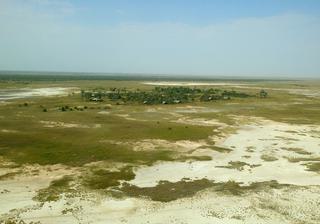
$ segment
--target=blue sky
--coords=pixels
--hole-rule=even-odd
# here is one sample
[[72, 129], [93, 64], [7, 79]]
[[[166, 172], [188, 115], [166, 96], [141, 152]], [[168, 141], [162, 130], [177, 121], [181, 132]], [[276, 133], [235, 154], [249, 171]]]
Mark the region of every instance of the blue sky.
[[215, 76], [244, 76], [261, 77], [265, 76], [294, 77], [320, 77], [320, 1], [315, 0], [157, 0], [22, 0], [0, 0], [0, 70], [70, 71], [87, 72], [154, 73], [181, 75], [185, 74]]
[[81, 0], [76, 2], [79, 8], [82, 12], [81, 16], [76, 18], [82, 22], [94, 24], [105, 23], [134, 22], [163, 22], [186, 23], [196, 25], [207, 25], [216, 22], [221, 22], [246, 17], [261, 17], [272, 16], [287, 13], [294, 13], [319, 14], [320, 10], [320, 2], [317, 0], [197, 0], [127, 0], [87, 1]]

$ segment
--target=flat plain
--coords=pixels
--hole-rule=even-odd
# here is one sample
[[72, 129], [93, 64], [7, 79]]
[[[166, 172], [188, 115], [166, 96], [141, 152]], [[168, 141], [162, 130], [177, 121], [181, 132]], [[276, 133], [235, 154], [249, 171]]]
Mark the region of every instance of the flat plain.
[[[320, 222], [320, 110], [320, 82], [316, 80], [307, 81], [283, 80], [164, 81], [136, 80], [36, 80], [13, 80], [3, 79], [0, 84], [0, 223], [225, 223], [229, 224], [284, 223], [315, 224]], [[116, 100], [103, 97], [101, 101], [94, 98], [89, 100], [82, 96], [85, 91], [108, 91], [112, 89], [121, 89], [125, 92], [149, 92], [157, 88], [175, 88], [180, 87], [203, 90], [214, 89], [246, 94], [251, 97], [235, 97], [202, 101], [198, 100], [172, 103], [156, 103]], [[267, 97], [260, 97], [261, 90], [267, 91]]]

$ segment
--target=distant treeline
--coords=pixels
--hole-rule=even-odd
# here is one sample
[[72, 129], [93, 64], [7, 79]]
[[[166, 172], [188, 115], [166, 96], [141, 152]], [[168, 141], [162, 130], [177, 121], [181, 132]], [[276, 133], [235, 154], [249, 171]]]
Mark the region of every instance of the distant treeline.
[[90, 90], [81, 90], [81, 96], [84, 100], [91, 101], [102, 101], [106, 99], [113, 101], [125, 103], [128, 102], [133, 102], [145, 104], [175, 104], [192, 102], [197, 101], [206, 102], [210, 101], [225, 100], [229, 100], [233, 98], [243, 98], [254, 97], [257, 95], [252, 95], [245, 93], [232, 90], [213, 89], [213, 88], [206, 89], [183, 87], [156, 87], [149, 91], [143, 91], [138, 89], [134, 90], [128, 90], [124, 88], [111, 88], [107, 90], [98, 89], [89, 91]]

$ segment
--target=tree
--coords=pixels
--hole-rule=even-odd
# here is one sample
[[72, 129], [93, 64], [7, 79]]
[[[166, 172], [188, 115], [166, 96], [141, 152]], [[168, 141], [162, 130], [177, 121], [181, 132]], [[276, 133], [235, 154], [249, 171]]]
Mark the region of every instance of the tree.
[[269, 95], [268, 94], [265, 90], [262, 89], [259, 94], [260, 96], [260, 98], [265, 98]]

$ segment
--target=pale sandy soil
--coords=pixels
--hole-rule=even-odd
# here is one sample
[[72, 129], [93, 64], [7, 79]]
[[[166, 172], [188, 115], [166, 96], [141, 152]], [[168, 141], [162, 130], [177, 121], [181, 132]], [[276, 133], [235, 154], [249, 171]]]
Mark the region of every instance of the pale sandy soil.
[[199, 141], [197, 142], [184, 140], [172, 142], [170, 141], [159, 139], [144, 139], [146, 140], [138, 141], [124, 141], [102, 140], [99, 142], [103, 143], [107, 143], [116, 144], [120, 145], [131, 146], [134, 151], [147, 151], [164, 150], [168, 150], [178, 152], [190, 152], [199, 148], [206, 144], [206, 142], [204, 141]]
[[[210, 223], [229, 224], [252, 224], [261, 223], [265, 224], [280, 223], [290, 224], [295, 223], [304, 223], [317, 224], [320, 219], [320, 215], [318, 212], [318, 203], [320, 199], [320, 187], [311, 187], [306, 188], [290, 187], [282, 189], [275, 189], [258, 192], [252, 192], [239, 196], [218, 193], [210, 191], [210, 189], [200, 192], [192, 198], [181, 199], [167, 203], [153, 202], [146, 199], [141, 199], [129, 198], [120, 200], [106, 197], [101, 198], [98, 194], [90, 193], [84, 193], [82, 197], [72, 198], [64, 198], [56, 202], [52, 202], [41, 205], [35, 205], [31, 208], [22, 210], [19, 214], [20, 219], [27, 221], [25, 222], [38, 221], [49, 224], [64, 223], [76, 224], [79, 223], [112, 223], [116, 224], [125, 223], [131, 224], [150, 223], [167, 223], [178, 224], [182, 223], [191, 224], [197, 223], [204, 224]], [[66, 212], [65, 208], [70, 209]]]
[[[0, 196], [0, 220], [14, 215], [27, 222], [36, 221], [49, 224], [64, 223], [138, 223], [150, 223], [154, 224], [163, 223], [198, 223], [245, 224], [302, 223], [315, 224], [320, 223], [320, 177], [319, 173], [306, 170], [305, 162], [290, 163], [287, 158], [315, 158], [320, 156], [320, 127], [315, 125], [294, 125], [255, 118], [238, 117], [239, 121], [238, 130], [234, 133], [229, 133], [220, 139], [215, 139], [217, 146], [232, 149], [229, 153], [222, 153], [204, 148], [209, 143], [205, 142], [182, 141], [172, 142], [160, 140], [148, 140], [124, 144], [131, 144], [137, 150], [153, 150], [157, 147], [170, 147], [175, 150], [195, 151], [203, 149], [205, 154], [212, 157], [212, 161], [168, 162], [163, 162], [150, 166], [135, 168], [136, 178], [129, 183], [142, 187], [155, 187], [160, 180], [167, 180], [173, 182], [179, 181], [183, 178], [198, 179], [205, 178], [218, 182], [224, 182], [232, 180], [248, 185], [253, 182], [259, 182], [275, 180], [282, 184], [290, 185], [277, 189], [268, 189], [257, 191], [249, 191], [242, 195], [233, 195], [208, 189], [197, 193], [195, 196], [166, 203], [152, 201], [146, 198], [131, 198], [115, 199], [93, 192], [79, 192], [82, 196], [65, 197], [55, 202], [37, 203], [32, 200], [38, 190], [48, 186], [51, 180], [60, 178], [64, 175], [77, 172], [59, 166], [54, 170], [50, 172], [40, 167], [39, 175], [17, 175], [12, 179], [0, 181]], [[226, 168], [231, 161], [248, 163], [239, 169]], [[274, 156], [277, 160], [271, 161], [265, 161], [260, 157], [264, 155]], [[300, 154], [289, 149], [302, 149], [309, 154]], [[8, 168], [0, 168], [3, 173], [8, 172]], [[209, 120], [209, 125], [216, 125], [215, 121], [211, 124]], [[189, 122], [187, 119], [180, 122]]]
[[191, 125], [208, 126], [216, 126], [222, 128], [226, 127], [227, 125], [215, 119], [210, 119], [198, 118], [194, 118], [182, 117], [180, 118], [179, 118], [174, 122], [178, 123], [182, 123]]
[[204, 107], [194, 106], [182, 106], [180, 107], [176, 107], [176, 108], [175, 112], [178, 113], [204, 113], [215, 112], [219, 112], [221, 111], [213, 108]]
[[100, 128], [101, 126], [101, 124], [96, 124], [89, 126], [89, 125], [73, 123], [58, 122], [52, 121], [39, 121], [42, 125], [43, 123], [43, 127], [52, 128]]
[[251, 84], [236, 83], [230, 82], [144, 82], [142, 83], [146, 85], [161, 86], [231, 86], [235, 87], [242, 86], [247, 86]]
[[10, 100], [13, 99], [26, 98], [40, 96], [60, 96], [67, 95], [71, 92], [77, 90], [77, 88], [72, 87], [68, 88], [60, 87], [51, 87], [47, 88], [36, 88], [30, 89], [32, 88], [14, 89], [5, 89], [0, 91], [0, 101]]
[[101, 111], [99, 112], [98, 113], [98, 114], [105, 115], [107, 115], [111, 113], [108, 111]]
[[6, 217], [7, 213], [14, 212], [12, 213], [19, 212], [18, 210], [24, 211], [28, 211], [33, 208], [38, 208], [38, 203], [31, 199], [36, 195], [36, 191], [43, 188], [49, 186], [50, 182], [54, 180], [58, 179], [66, 175], [69, 175], [75, 172], [71, 169], [67, 169], [66, 167], [59, 165], [53, 166], [26, 166], [22, 168], [9, 169], [7, 168], [1, 168], [2, 171], [7, 171], [0, 174], [2, 175], [6, 173], [15, 172], [20, 170], [24, 171], [10, 178], [6, 179], [0, 181], [0, 222], [2, 217]]
[[1, 129], [1, 132], [6, 133], [15, 133], [20, 132], [16, 130], [2, 129]]
[[[197, 161], [188, 163], [180, 162], [171, 162], [159, 163], [153, 166], [141, 168], [136, 171], [136, 177], [131, 183], [140, 186], [155, 186], [161, 180], [166, 180], [174, 182], [178, 181], [184, 178], [200, 179], [205, 178], [221, 182], [233, 180], [248, 184], [252, 182], [276, 180], [280, 183], [299, 185], [320, 185], [320, 177], [317, 173], [306, 171], [303, 162], [293, 163], [288, 161], [287, 157], [315, 157], [320, 156], [320, 134], [311, 134], [315, 130], [320, 130], [319, 126], [297, 125], [292, 125], [270, 121], [261, 120], [259, 123], [255, 123], [242, 126], [240, 130], [235, 134], [229, 136], [216, 145], [234, 150], [227, 154], [212, 151], [210, 155], [213, 159], [210, 161]], [[261, 165], [254, 168], [245, 165], [242, 170], [226, 168], [221, 168], [221, 166], [227, 166], [230, 161], [240, 161], [252, 165]], [[312, 154], [310, 155], [300, 155], [294, 152], [285, 150], [284, 148], [300, 148]], [[277, 160], [271, 162], [262, 160], [261, 155], [273, 155]], [[176, 171], [170, 174], [170, 170]]]
[[287, 89], [288, 92], [292, 94], [303, 95], [310, 97], [319, 98], [320, 96], [320, 90], [316, 90], [300, 89]]

